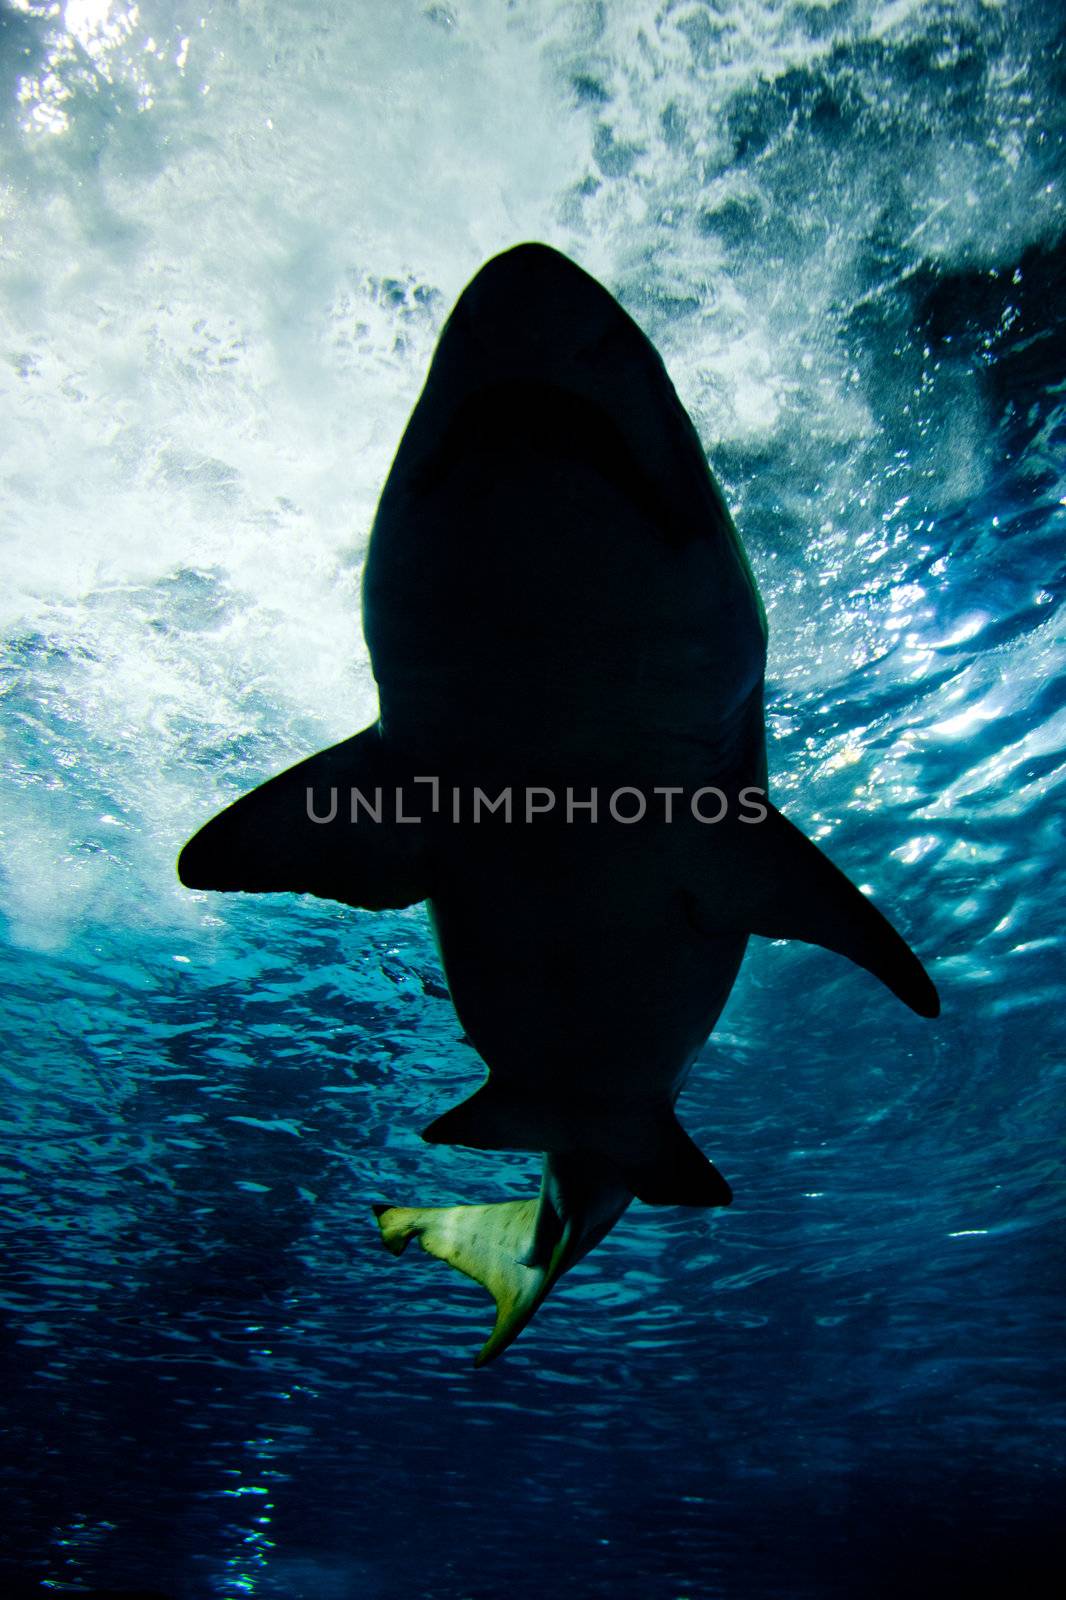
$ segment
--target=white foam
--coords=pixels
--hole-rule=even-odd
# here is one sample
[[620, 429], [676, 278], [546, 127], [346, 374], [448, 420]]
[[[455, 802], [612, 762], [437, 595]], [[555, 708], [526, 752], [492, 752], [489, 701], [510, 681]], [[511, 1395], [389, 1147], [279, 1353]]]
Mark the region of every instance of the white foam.
[[[986, 427], [973, 389], [915, 349], [904, 324], [899, 357], [876, 345], [901, 288], [922, 264], [997, 266], [1056, 229], [1061, 204], [1029, 120], [1044, 107], [1036, 34], [996, 32], [997, 12], [959, 8], [955, 55], [979, 37], [968, 125], [951, 96], [951, 49], [932, 55], [926, 87], [902, 79], [901, 49], [929, 45], [939, 23], [918, 3], [665, 5], [578, 6], [547, 0], [512, 10], [484, 0], [443, 7], [325, 0], [310, 12], [249, 2], [195, 19], [170, 0], [72, 0], [64, 7], [14, 0], [42, 41], [8, 125], [0, 327], [6, 538], [0, 561], [0, 628], [20, 646], [9, 756], [20, 779], [9, 813], [9, 912], [34, 943], [103, 905], [94, 867], [69, 864], [77, 826], [47, 787], [48, 746], [28, 730], [37, 715], [78, 753], [70, 785], [92, 817], [112, 809], [145, 840], [131, 880], [154, 885], [207, 798], [370, 720], [374, 694], [357, 620], [358, 575], [376, 500], [447, 308], [484, 257], [526, 236], [560, 244], [618, 291], [657, 340], [705, 438], [721, 459], [773, 611], [780, 669], [827, 681], [896, 647], [881, 623], [909, 570], [908, 484], [939, 504], [973, 492], [986, 473]], [[828, 623], [814, 586], [830, 571], [836, 584]], [[1021, 112], [1017, 75], [1028, 59], [1029, 111]], [[766, 482], [782, 512], [777, 526], [759, 499]], [[918, 426], [922, 392], [936, 426]], [[870, 259], [884, 245], [883, 279]]]

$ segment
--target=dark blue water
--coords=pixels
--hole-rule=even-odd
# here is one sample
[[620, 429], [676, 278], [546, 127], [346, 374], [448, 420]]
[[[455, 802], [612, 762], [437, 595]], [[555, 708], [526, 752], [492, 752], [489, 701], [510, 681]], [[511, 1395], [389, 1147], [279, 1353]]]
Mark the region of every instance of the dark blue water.
[[[964, 1593], [983, 1578], [1007, 1593], [1051, 1593], [1064, 1495], [1063, 1121], [1064, 442], [1063, 44], [1057, 7], [1027, 4], [537, 3], [176, 5], [6, 0], [0, 6], [3, 739], [3, 1281], [5, 1594], [154, 1590], [178, 1600], [489, 1600], [501, 1594], [745, 1600]], [[525, 236], [557, 243], [616, 291], [660, 347], [735, 511], [770, 613], [770, 772], [775, 799], [893, 914], [937, 979], [944, 1016], [923, 1023], [855, 968], [805, 946], [755, 947], [679, 1109], [737, 1193], [725, 1214], [634, 1207], [494, 1367], [471, 1368], [492, 1317], [484, 1292], [428, 1258], [383, 1253], [368, 1203], [524, 1197], [536, 1183], [536, 1161], [423, 1146], [416, 1131], [480, 1080], [447, 998], [422, 910], [372, 917], [322, 903], [189, 895], [172, 874], [177, 847], [223, 800], [374, 714], [355, 595], [372, 509], [447, 307], [483, 258]]]

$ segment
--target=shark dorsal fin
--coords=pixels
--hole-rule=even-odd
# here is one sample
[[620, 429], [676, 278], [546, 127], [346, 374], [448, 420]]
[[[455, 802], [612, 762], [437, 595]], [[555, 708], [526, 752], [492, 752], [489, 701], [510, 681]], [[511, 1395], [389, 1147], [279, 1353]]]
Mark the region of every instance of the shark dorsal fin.
[[761, 822], [726, 824], [705, 829], [708, 839], [706, 882], [687, 896], [691, 921], [700, 932], [710, 936], [752, 933], [773, 939], [796, 939], [822, 946], [845, 956], [874, 975], [916, 1013], [929, 1018], [940, 1014], [938, 994], [924, 967], [891, 923], [821, 850], [767, 801], [767, 816]]

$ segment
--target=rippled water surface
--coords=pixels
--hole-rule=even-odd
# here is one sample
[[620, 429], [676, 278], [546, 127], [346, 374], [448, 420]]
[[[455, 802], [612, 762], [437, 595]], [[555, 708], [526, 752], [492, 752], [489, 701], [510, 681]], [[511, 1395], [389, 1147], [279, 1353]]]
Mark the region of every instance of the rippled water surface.
[[[1064, 1491], [1062, 1329], [1064, 554], [1063, 42], [1059, 7], [1011, 0], [529, 0], [125, 3], [0, 0], [0, 323], [3, 699], [3, 1280], [5, 1594], [153, 1589], [176, 1600], [489, 1600], [504, 1593], [698, 1600], [963, 1593], [980, 1577], [1034, 1595], [1055, 1549]], [[525, 237], [552, 241], [609, 285], [659, 346], [734, 509], [770, 614], [770, 773], [776, 800], [890, 910], [934, 972], [945, 1014], [922, 1023], [857, 970], [806, 946], [754, 947], [680, 1108], [738, 1196], [726, 1214], [634, 1207], [495, 1367], [470, 1367], [491, 1320], [484, 1293], [430, 1260], [384, 1255], [367, 1204], [381, 1195], [432, 1203], [530, 1194], [536, 1162], [423, 1146], [417, 1130], [476, 1083], [421, 909], [372, 917], [321, 902], [192, 895], [173, 876], [177, 847], [222, 801], [373, 717], [373, 686], [357, 620], [358, 576], [377, 496], [448, 306], [486, 256]]]

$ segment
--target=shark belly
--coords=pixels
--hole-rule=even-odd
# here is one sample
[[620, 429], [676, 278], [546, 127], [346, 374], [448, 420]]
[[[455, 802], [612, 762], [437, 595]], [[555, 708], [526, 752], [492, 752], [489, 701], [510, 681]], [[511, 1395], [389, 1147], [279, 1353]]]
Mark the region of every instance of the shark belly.
[[[464, 891], [433, 898], [431, 912], [446, 976], [460, 1020], [477, 1051], [531, 1119], [528, 1130], [517, 1129], [516, 1148], [572, 1149], [576, 1139], [607, 1152], [595, 1133], [610, 1124], [617, 1141], [622, 1123], [674, 1102], [731, 989], [746, 941], [743, 935], [725, 936], [713, 947], [687, 920], [682, 888], [668, 853], [652, 851], [634, 868], [638, 842], [606, 824], [593, 844], [591, 827], [576, 829], [573, 841], [547, 829], [545, 844], [509, 873], [492, 848], [471, 875], [467, 858]], [[578, 880], [573, 873], [575, 848], [584, 852], [586, 868]], [[545, 1137], [553, 1118], [559, 1124], [554, 1141]], [[632, 889], [636, 873], [643, 881], [641, 894]]]

